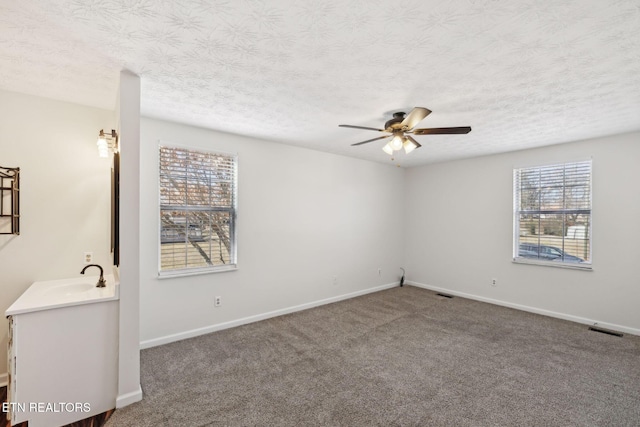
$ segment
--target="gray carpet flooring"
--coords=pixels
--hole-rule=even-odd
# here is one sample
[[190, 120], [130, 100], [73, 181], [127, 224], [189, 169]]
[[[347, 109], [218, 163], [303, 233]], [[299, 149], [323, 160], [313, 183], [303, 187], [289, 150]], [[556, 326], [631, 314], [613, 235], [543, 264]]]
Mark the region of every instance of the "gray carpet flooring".
[[622, 338], [589, 331], [587, 326], [456, 297], [450, 300], [420, 288], [405, 286], [145, 350], [140, 354], [144, 400], [116, 411], [106, 426], [580, 426], [640, 426], [640, 337], [625, 334]]

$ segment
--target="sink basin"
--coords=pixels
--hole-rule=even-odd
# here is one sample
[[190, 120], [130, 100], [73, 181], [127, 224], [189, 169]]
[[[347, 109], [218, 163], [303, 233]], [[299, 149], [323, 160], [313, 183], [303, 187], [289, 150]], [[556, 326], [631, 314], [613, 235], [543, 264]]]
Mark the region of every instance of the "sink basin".
[[64, 283], [50, 286], [43, 289], [43, 295], [50, 295], [61, 294], [69, 296], [76, 294], [90, 291], [94, 288], [96, 288], [96, 283]]
[[83, 276], [66, 279], [34, 282], [5, 312], [5, 316], [76, 305], [87, 304], [111, 300], [117, 300], [119, 296], [119, 284], [113, 275], [105, 274], [106, 286], [101, 288], [95, 287], [100, 276]]

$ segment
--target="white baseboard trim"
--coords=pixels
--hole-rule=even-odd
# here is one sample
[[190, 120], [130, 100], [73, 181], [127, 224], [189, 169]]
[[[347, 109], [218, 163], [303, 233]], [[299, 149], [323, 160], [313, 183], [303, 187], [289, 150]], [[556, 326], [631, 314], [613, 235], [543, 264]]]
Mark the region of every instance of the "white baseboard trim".
[[406, 281], [405, 283], [413, 286], [447, 294], [511, 308], [524, 311], [570, 321], [591, 326], [595, 326], [616, 331], [640, 336], [640, 329], [600, 321], [548, 310], [494, 299], [475, 295], [420, 283], [413, 281]]
[[8, 385], [8, 373], [3, 373], [5, 374], [0, 374], [0, 387], [4, 387]]
[[307, 303], [239, 319], [212, 325], [183, 332], [143, 341], [140, 342], [140, 348], [144, 349], [162, 345], [210, 333], [259, 321], [287, 314], [312, 308], [380, 291], [398, 286], [399, 282], [396, 282], [345, 294]]
[[124, 407], [136, 402], [141, 401], [143, 396], [142, 394], [142, 390], [140, 385], [138, 385], [138, 389], [132, 392], [117, 396], [116, 401], [116, 409]]

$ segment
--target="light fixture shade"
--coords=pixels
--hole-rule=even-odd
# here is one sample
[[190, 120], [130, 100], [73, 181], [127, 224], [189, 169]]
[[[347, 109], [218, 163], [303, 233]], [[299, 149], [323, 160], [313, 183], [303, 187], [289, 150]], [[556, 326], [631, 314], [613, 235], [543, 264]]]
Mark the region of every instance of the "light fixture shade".
[[98, 139], [97, 142], [99, 157], [103, 158], [107, 158], [109, 155], [109, 145], [106, 139], [102, 134]]
[[391, 142], [389, 142], [382, 148], [384, 152], [388, 154], [389, 155], [393, 155], [393, 148], [391, 146]]
[[104, 158], [108, 158], [110, 152], [114, 153], [119, 151], [118, 142], [118, 135], [116, 131], [112, 130], [110, 134], [105, 134], [104, 130], [100, 130], [99, 135], [97, 142], [99, 157]]
[[389, 144], [394, 151], [401, 150], [403, 145], [403, 140], [402, 136], [395, 134]]
[[413, 142], [413, 141], [408, 138], [405, 138], [404, 141], [403, 146], [406, 154], [408, 154], [417, 148], [419, 147]]

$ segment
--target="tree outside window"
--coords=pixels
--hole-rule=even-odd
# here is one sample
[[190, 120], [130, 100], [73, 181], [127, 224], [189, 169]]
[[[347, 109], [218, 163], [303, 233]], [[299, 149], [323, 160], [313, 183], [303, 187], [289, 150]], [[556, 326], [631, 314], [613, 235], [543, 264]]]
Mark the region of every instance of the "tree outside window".
[[236, 224], [236, 156], [177, 147], [160, 146], [159, 166], [160, 192], [160, 272], [183, 272], [217, 270], [236, 266], [235, 228]]

